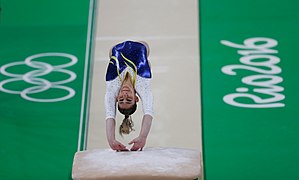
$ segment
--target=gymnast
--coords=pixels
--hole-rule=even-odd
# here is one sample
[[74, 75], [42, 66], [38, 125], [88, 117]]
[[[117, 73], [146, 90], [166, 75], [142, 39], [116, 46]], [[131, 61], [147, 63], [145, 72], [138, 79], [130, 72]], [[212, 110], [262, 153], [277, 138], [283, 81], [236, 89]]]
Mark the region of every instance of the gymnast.
[[149, 51], [149, 47], [147, 43], [142, 41], [138, 42], [130, 41], [126, 41], [116, 45], [111, 49], [109, 54], [110, 60], [106, 74], [106, 91], [105, 98], [106, 120], [106, 134], [109, 145], [113, 150], [120, 151], [129, 151], [127, 147], [115, 139], [115, 132], [116, 106], [120, 113], [124, 115], [124, 118], [119, 128], [120, 135], [127, 134], [134, 130], [133, 128], [134, 124], [131, 115], [137, 110], [137, 102], [141, 99], [143, 110], [143, 118], [140, 132], [138, 137], [137, 137], [128, 143], [133, 146], [129, 149], [133, 151], [141, 151], [145, 145], [151, 127], [153, 116], [153, 96], [151, 90], [150, 82], [152, 76], [150, 66], [148, 59]]

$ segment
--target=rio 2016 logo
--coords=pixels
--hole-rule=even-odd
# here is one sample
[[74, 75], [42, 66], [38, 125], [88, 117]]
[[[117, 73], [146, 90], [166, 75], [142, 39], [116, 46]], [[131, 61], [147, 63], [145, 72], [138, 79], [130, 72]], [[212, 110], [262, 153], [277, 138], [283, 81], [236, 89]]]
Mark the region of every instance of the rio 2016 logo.
[[[283, 78], [277, 75], [283, 70], [277, 65], [280, 61], [280, 57], [274, 56], [279, 52], [273, 48], [279, 43], [274, 39], [262, 37], [257, 37], [244, 40], [244, 44], [237, 44], [229, 41], [223, 40], [220, 42], [224, 45], [231, 47], [241, 49], [236, 52], [242, 56], [240, 59], [240, 64], [227, 65], [221, 68], [222, 72], [228, 75], [237, 75], [237, 72], [234, 70], [244, 70], [256, 73], [259, 73], [253, 75], [247, 76], [242, 78], [242, 83], [251, 88], [252, 92], [246, 87], [240, 87], [236, 88], [236, 93], [227, 94], [223, 98], [224, 102], [233, 106], [248, 108], [272, 108], [283, 107], [286, 105], [280, 101], [286, 98], [282, 92], [284, 88], [276, 84], [283, 82]], [[240, 99], [249, 99], [252, 103], [248, 103], [240, 102]]]
[[[29, 101], [38, 102], [56, 102], [66, 100], [74, 96], [76, 92], [71, 88], [64, 85], [65, 84], [71, 82], [76, 79], [76, 74], [70, 70], [64, 69], [71, 66], [77, 63], [78, 59], [74, 55], [63, 53], [42, 53], [40, 54], [36, 54], [28, 57], [23, 61], [19, 61], [6, 64], [1, 66], [0, 73], [5, 76], [10, 77], [9, 79], [5, 79], [0, 82], [0, 91], [11, 94], [18, 94], [23, 98]], [[44, 97], [34, 97], [33, 94], [37, 94], [42, 95], [41, 93], [45, 92], [51, 89], [56, 89], [62, 90], [67, 92], [61, 97], [50, 98]], [[55, 72], [66, 74], [68, 77], [63, 79], [52, 82], [44, 78], [48, 74]], [[68, 60], [68, 62], [64, 64], [53, 65], [49, 63], [42, 61], [38, 61], [42, 58], [50, 58], [54, 58], [63, 58]], [[10, 72], [11, 68], [20, 67], [25, 65], [34, 70], [24, 73], [16, 73]], [[25, 82], [30, 86], [22, 90], [10, 89], [9, 86], [14, 83], [16, 84], [19, 82]]]

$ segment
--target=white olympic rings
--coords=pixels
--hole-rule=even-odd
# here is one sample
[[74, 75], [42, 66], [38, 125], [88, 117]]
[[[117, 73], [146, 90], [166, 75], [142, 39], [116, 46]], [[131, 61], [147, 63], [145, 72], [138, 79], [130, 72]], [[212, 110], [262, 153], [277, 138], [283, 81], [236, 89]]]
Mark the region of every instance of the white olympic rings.
[[[72, 88], [61, 85], [71, 82], [76, 79], [76, 74], [69, 70], [63, 69], [71, 66], [77, 63], [78, 59], [74, 55], [63, 53], [42, 53], [26, 57], [25, 61], [21, 61], [9, 63], [4, 65], [0, 67], [0, 73], [11, 78], [4, 80], [0, 82], [0, 91], [12, 94], [20, 94], [22, 98], [30, 101], [39, 102], [53, 102], [62, 101], [70, 98], [74, 96], [76, 92]], [[62, 97], [54, 98], [50, 99], [44, 98], [35, 98], [30, 96], [31, 94], [40, 93], [50, 89], [59, 89], [67, 91], [68, 94]], [[52, 65], [46, 62], [36, 61], [37, 58], [46, 57], [64, 57], [70, 59], [70, 62], [64, 64], [56, 65]], [[6, 85], [10, 83], [16, 82], [17, 81], [23, 81], [29, 84], [34, 85], [21, 91], [8, 89], [4, 87]], [[69, 78], [53, 82], [47, 80], [40, 77], [48, 74], [52, 72], [57, 72], [67, 74]], [[7, 71], [8, 68], [20, 65], [26, 65], [30, 67], [36, 69], [31, 71], [24, 74], [18, 74], [12, 73]]]

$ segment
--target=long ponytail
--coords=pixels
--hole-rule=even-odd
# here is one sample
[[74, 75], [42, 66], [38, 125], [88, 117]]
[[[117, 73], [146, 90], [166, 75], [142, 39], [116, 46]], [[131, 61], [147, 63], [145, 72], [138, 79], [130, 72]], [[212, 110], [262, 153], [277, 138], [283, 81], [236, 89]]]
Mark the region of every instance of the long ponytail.
[[131, 116], [125, 115], [125, 118], [124, 118], [122, 123], [119, 128], [119, 132], [121, 136], [124, 134], [128, 134], [132, 131], [134, 131], [133, 126], [134, 126], [134, 122], [132, 120]]
[[119, 133], [122, 137], [123, 135], [124, 134], [128, 134], [132, 131], [134, 131], [133, 126], [134, 126], [134, 122], [133, 121], [131, 115], [132, 114], [136, 111], [137, 107], [137, 106], [136, 102], [131, 108], [127, 109], [123, 109], [118, 106], [118, 111], [119, 109], [120, 113], [124, 114], [125, 116], [122, 123], [119, 128]]

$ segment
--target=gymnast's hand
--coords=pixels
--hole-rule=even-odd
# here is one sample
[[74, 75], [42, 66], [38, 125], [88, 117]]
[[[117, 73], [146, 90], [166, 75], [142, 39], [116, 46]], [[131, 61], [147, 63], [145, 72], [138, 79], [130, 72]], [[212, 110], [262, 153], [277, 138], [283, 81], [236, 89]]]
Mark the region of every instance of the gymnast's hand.
[[112, 149], [118, 151], [127, 151], [129, 150], [125, 147], [127, 146], [125, 146], [116, 140], [112, 140], [111, 143], [109, 140], [109, 144]]
[[141, 152], [146, 143], [146, 139], [147, 138], [143, 137], [140, 136], [136, 138], [130, 142], [129, 141], [129, 145], [132, 145], [133, 144], [132, 148], [129, 150], [133, 151], [136, 151], [140, 149]]

